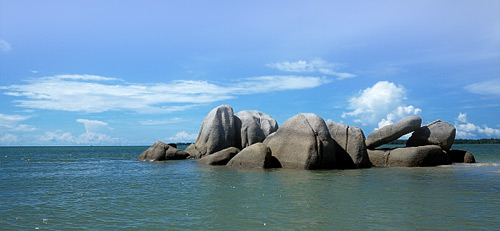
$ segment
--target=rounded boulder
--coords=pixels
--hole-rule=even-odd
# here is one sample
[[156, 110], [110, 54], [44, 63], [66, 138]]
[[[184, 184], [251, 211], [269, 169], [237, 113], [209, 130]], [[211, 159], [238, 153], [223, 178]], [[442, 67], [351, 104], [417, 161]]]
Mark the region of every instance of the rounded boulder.
[[454, 143], [456, 132], [456, 128], [452, 124], [438, 120], [432, 123], [423, 126], [415, 131], [412, 135], [408, 140], [406, 144], [407, 147], [412, 147], [428, 145], [439, 145], [443, 150], [448, 151]]
[[172, 160], [176, 160], [185, 159], [189, 157], [189, 154], [183, 151], [177, 149], [160, 141], [157, 141], [140, 155], [137, 160], [140, 161], [157, 161]]
[[266, 146], [262, 143], [256, 143], [251, 145], [244, 149], [233, 157], [226, 165], [232, 167], [247, 168], [270, 168], [272, 165], [272, 157], [271, 150]]
[[271, 150], [273, 156], [277, 158], [283, 168], [306, 169], [329, 169], [334, 168], [336, 163], [335, 148], [335, 143], [331, 137], [325, 122], [321, 117], [311, 113], [301, 113], [287, 120], [277, 131], [266, 138], [264, 142]]
[[236, 146], [242, 149], [251, 145], [255, 143], [263, 142], [267, 136], [274, 132], [278, 129], [278, 125], [275, 119], [269, 115], [258, 111], [241, 111], [235, 115], [236, 137]]
[[187, 147], [185, 151], [189, 153], [194, 158], [199, 158], [217, 152], [226, 148], [235, 146], [235, 128], [233, 107], [227, 105], [222, 105], [213, 109], [205, 118], [200, 129], [196, 142]]

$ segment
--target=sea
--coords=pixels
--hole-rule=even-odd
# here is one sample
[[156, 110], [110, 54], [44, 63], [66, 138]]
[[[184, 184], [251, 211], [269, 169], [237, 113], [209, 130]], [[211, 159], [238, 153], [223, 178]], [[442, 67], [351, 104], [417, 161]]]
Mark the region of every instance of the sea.
[[209, 166], [200, 164], [195, 160], [188, 160], [157, 162], [141, 162], [135, 160], [147, 147], [95, 147], [0, 147], [0, 230], [265, 230], [500, 230], [500, 145], [473, 144], [469, 145], [453, 145], [454, 149], [468, 150], [475, 155], [478, 163], [416, 168], [397, 168], [375, 167], [367, 169], [341, 170], [238, 169], [221, 166]]

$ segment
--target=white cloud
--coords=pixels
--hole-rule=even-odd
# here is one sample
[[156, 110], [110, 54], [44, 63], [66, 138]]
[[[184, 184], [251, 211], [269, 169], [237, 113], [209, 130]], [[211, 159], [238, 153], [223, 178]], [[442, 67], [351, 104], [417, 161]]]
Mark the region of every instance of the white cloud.
[[82, 134], [77, 138], [77, 144], [89, 144], [106, 145], [110, 145], [119, 143], [120, 139], [111, 137], [110, 136], [105, 134], [99, 133], [90, 132], [86, 132]]
[[80, 119], [75, 120], [80, 123], [83, 123], [87, 132], [95, 132], [103, 130], [101, 129], [107, 127], [108, 123], [102, 122], [103, 121], [94, 120]]
[[140, 124], [145, 125], [158, 125], [169, 124], [178, 123], [186, 121], [185, 119], [179, 118], [175, 117], [177, 118], [166, 119], [162, 120], [149, 120], [139, 121]]
[[394, 123], [398, 121], [404, 117], [408, 116], [417, 115], [418, 115], [423, 111], [419, 108], [415, 108], [415, 107], [411, 105], [409, 106], [398, 106], [395, 110], [390, 113], [378, 123], [378, 129], [382, 128], [383, 127]]
[[6, 145], [17, 144], [18, 140], [18, 136], [11, 134], [6, 134], [1, 137], [0, 138], [0, 145]]
[[39, 138], [44, 143], [48, 143], [67, 144], [74, 144], [76, 139], [75, 138], [71, 133], [67, 132], [63, 132], [59, 130], [52, 132], [45, 132], [45, 134]]
[[259, 77], [247, 78], [245, 82], [243, 82], [238, 85], [231, 88], [231, 91], [235, 94], [252, 94], [279, 91], [301, 89], [305, 89], [317, 87], [323, 84], [331, 82], [328, 78], [311, 77], [293, 76], [263, 76]]
[[500, 95], [500, 78], [496, 79], [472, 84], [466, 86], [465, 89], [470, 92], [473, 93], [487, 95]]
[[457, 138], [500, 138], [500, 129], [491, 128], [486, 125], [483, 125], [482, 127], [469, 122], [468, 122], [466, 113], [459, 113], [458, 117], [457, 117], [455, 122], [455, 126], [457, 130], [456, 134]]
[[54, 132], [47, 132], [39, 139], [45, 144], [69, 145], [110, 145], [119, 143], [119, 138], [113, 138], [108, 135], [100, 133], [89, 132], [87, 131], [81, 134], [77, 137], [73, 136], [70, 132], [63, 132], [58, 130]]
[[403, 101], [406, 100], [406, 89], [402, 86], [397, 86], [393, 83], [385, 81], [380, 81], [374, 85], [360, 92], [359, 96], [349, 99], [349, 107], [347, 107], [353, 111], [343, 113], [341, 118], [353, 117], [353, 121], [361, 124], [365, 126], [378, 124], [378, 127], [390, 124], [403, 117], [409, 115], [415, 115], [421, 113], [421, 109], [413, 107], [412, 105], [408, 106], [404, 105]]
[[142, 113], [166, 113], [185, 110], [203, 103], [209, 103], [233, 98], [240, 95], [263, 93], [278, 91], [313, 88], [330, 82], [327, 78], [294, 76], [265, 76], [241, 79], [240, 81], [226, 85], [217, 84], [204, 81], [197, 81], [179, 80], [168, 83], [146, 84], [138, 84], [126, 83], [118, 79], [92, 75], [59, 75], [28, 80], [26, 84], [13, 85], [0, 87], [0, 89], [6, 90], [5, 95], [21, 97], [13, 102], [18, 106], [26, 108], [71, 111], [78, 111], [90, 113], [124, 110]]
[[172, 137], [166, 138], [166, 140], [173, 142], [191, 142], [196, 140], [198, 135], [199, 134], [190, 134], [185, 131], [181, 131], [181, 132], [176, 133], [176, 135]]
[[349, 78], [353, 78], [357, 76], [354, 74], [337, 72], [336, 70], [342, 66], [342, 64], [334, 63], [330, 63], [318, 58], [307, 61], [301, 60], [295, 62], [291, 62], [287, 61], [283, 62], [267, 64], [268, 67], [274, 68], [283, 71], [287, 72], [306, 73], [321, 73], [321, 74], [337, 76], [338, 80]]
[[11, 46], [8, 42], [4, 40], [0, 40], [0, 51], [5, 53], [10, 51], [11, 50], [12, 50]]
[[0, 114], [0, 130], [15, 131], [32, 131], [36, 130], [36, 128], [30, 125], [22, 124], [19, 123], [21, 122], [30, 118], [32, 118], [30, 116], [14, 115], [12, 115]]
[[457, 117], [457, 121], [461, 123], [467, 123], [467, 114], [465, 113], [459, 113], [459, 116]]

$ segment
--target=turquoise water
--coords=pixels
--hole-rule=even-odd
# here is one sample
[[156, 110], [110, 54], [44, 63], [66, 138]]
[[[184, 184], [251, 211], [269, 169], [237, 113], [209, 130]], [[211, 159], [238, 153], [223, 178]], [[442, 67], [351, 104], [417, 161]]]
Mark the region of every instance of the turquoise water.
[[474, 153], [479, 163], [470, 165], [462, 164], [425, 168], [376, 168], [357, 170], [342, 170], [314, 171], [277, 169], [269, 170], [244, 170], [202, 165], [193, 160], [161, 162], [140, 162], [134, 161], [146, 147], [0, 147], [0, 230], [100, 230], [104, 229], [145, 230], [252, 230], [259, 229], [282, 230], [417, 230], [440, 229], [454, 230], [473, 229], [499, 230], [500, 226], [500, 145], [455, 145], [454, 148], [469, 150]]

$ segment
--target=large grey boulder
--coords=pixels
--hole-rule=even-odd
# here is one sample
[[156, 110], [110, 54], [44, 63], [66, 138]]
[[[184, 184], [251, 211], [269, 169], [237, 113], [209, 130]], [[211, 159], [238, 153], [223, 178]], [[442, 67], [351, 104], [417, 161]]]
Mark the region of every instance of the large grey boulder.
[[196, 142], [187, 147], [185, 151], [189, 153], [194, 158], [199, 158], [211, 154], [229, 147], [235, 147], [235, 132], [234, 115], [232, 107], [228, 105], [222, 105], [213, 109], [205, 118], [200, 129]]
[[264, 144], [270, 148], [273, 156], [277, 158], [283, 168], [306, 169], [327, 169], [334, 168], [336, 163], [335, 148], [335, 143], [331, 137], [324, 121], [321, 117], [311, 113], [301, 113], [287, 120], [277, 131], [266, 138]]
[[455, 138], [456, 132], [456, 128], [449, 123], [438, 120], [434, 122], [423, 126], [415, 131], [412, 135], [407, 141], [406, 146], [411, 147], [427, 145], [439, 145], [442, 149], [446, 151], [450, 150], [450, 149], [453, 144]]
[[249, 168], [270, 168], [273, 164], [271, 150], [266, 146], [262, 143], [256, 143], [247, 147], [240, 152], [230, 160], [226, 165], [232, 167]]
[[157, 141], [140, 155], [137, 160], [140, 161], [153, 161], [174, 160], [185, 159], [190, 156], [189, 155], [189, 154], [183, 151], [177, 149], [160, 141]]
[[[360, 128], [343, 124], [328, 121], [326, 124], [328, 128], [330, 134], [333, 140], [339, 145], [336, 150], [337, 164], [338, 168], [350, 168], [354, 167], [361, 168], [368, 168], [372, 166], [372, 164], [368, 156], [367, 149], [365, 143], [365, 137], [363, 132]], [[342, 152], [348, 153], [348, 157], [342, 154], [343, 158], [340, 157]], [[341, 161], [345, 159], [345, 161]]]
[[366, 144], [367, 148], [372, 149], [395, 140], [399, 138], [404, 135], [414, 131], [420, 128], [422, 120], [419, 116], [408, 116], [393, 124], [385, 126], [373, 132], [368, 136], [366, 140]]
[[463, 150], [451, 150], [447, 152], [450, 158], [451, 162], [458, 163], [474, 163], [476, 162], [473, 154], [467, 151]]
[[263, 142], [266, 137], [270, 134], [274, 132], [278, 129], [278, 125], [275, 119], [269, 115], [258, 111], [241, 111], [235, 115], [236, 137], [236, 147], [242, 148], [242, 149], [255, 143]]
[[207, 155], [198, 160], [198, 162], [209, 165], [226, 165], [236, 154], [240, 152], [241, 151], [237, 148], [233, 147], [228, 147], [230, 148], [227, 148], [217, 152], [210, 155]]
[[447, 154], [442, 150], [440, 146], [436, 145], [425, 145], [427, 146], [411, 147], [407, 147], [391, 149], [369, 150], [368, 151], [370, 158], [375, 165], [379, 166], [402, 167], [421, 167], [443, 165], [449, 164], [451, 163]]

